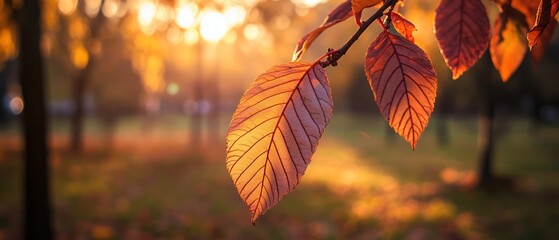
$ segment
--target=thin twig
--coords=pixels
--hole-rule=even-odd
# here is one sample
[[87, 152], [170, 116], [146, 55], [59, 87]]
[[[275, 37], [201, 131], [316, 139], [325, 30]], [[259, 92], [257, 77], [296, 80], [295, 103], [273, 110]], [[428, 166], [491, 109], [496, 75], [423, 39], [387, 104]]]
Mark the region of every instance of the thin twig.
[[337, 50], [333, 51], [333, 53], [329, 55], [326, 61], [320, 63], [322, 67], [326, 67], [331, 65], [333, 66], [337, 65], [337, 61], [343, 56], [344, 56], [349, 49], [359, 38], [370, 25], [377, 19], [383, 16], [385, 10], [389, 8], [394, 6], [399, 0], [386, 0], [382, 6], [364, 22], [346, 43], [342, 47]]

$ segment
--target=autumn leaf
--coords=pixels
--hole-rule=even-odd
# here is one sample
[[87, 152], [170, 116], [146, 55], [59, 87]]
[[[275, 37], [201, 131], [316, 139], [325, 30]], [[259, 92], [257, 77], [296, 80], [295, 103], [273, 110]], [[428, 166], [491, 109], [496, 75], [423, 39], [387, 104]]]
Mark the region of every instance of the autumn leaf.
[[292, 62], [271, 68], [257, 78], [242, 97], [230, 124], [227, 136], [227, 168], [241, 197], [247, 205], [251, 214], [251, 221], [254, 223], [258, 217], [276, 204], [284, 196], [294, 189], [299, 182], [311, 160], [311, 156], [315, 152], [319, 139], [332, 116], [333, 104], [329, 83], [323, 68], [318, 64]]
[[485, 6], [480, 0], [442, 0], [436, 10], [435, 25], [435, 30], [438, 43], [445, 61], [448, 66], [451, 70], [453, 75], [453, 79], [456, 79], [476, 63], [486, 50], [489, 44], [490, 36], [490, 25]]
[[528, 33], [528, 41], [530, 48], [531, 48], [538, 44], [539, 41], [549, 24], [553, 23], [552, 29], [554, 29], [556, 22], [554, 18], [559, 10], [559, 0], [542, 0], [538, 8], [534, 25]]
[[357, 23], [360, 27], [362, 24], [361, 19], [362, 11], [366, 8], [372, 7], [383, 2], [383, 0], [351, 0], [351, 9], [355, 17], [356, 24]]
[[[525, 22], [526, 28], [536, 25], [537, 15], [541, 0], [516, 0], [512, 1], [508, 0], [493, 0], [498, 3], [502, 13], [506, 15], [512, 15], [516, 17], [515, 22]], [[551, 40], [556, 25], [556, 21], [549, 21], [551, 25], [545, 28], [537, 41], [537, 45], [533, 45], [530, 52], [534, 60], [538, 63], [542, 59], [544, 54], [547, 50], [548, 45]], [[518, 16], [518, 12], [523, 15]], [[527, 32], [524, 37], [526, 39]]]
[[417, 30], [414, 24], [412, 23], [403, 16], [400, 14], [396, 12], [391, 12], [391, 17], [392, 23], [397, 32], [404, 36], [408, 40], [413, 43], [414, 41], [413, 32]]
[[[552, 20], [543, 31], [539, 37], [539, 38], [536, 45], [534, 45], [530, 48], [530, 52], [533, 58], [536, 62], [540, 62], [547, 50], [547, 48], [554, 34], [554, 31], [557, 25], [558, 24], [556, 20]], [[528, 40], [530, 39], [528, 35]]]
[[415, 148], [417, 142], [428, 123], [430, 116], [433, 111], [437, 88], [436, 74], [428, 57], [418, 46], [402, 37], [383, 31], [372, 43], [367, 52], [365, 64], [365, 71], [374, 94], [375, 100], [382, 114], [392, 128]]
[[323, 22], [320, 26], [304, 36], [299, 40], [292, 56], [292, 61], [300, 61], [304, 53], [310, 46], [315, 39], [325, 30], [345, 20], [353, 15], [351, 8], [351, 0], [347, 0], [341, 4], [329, 13]]
[[490, 44], [490, 51], [493, 64], [500, 74], [503, 82], [507, 82], [511, 76], [521, 64], [527, 49], [527, 38], [526, 40], [527, 27], [526, 23], [521, 20], [525, 19], [519, 16], [520, 13], [513, 9], [510, 9], [498, 15], [495, 21], [492, 38]]

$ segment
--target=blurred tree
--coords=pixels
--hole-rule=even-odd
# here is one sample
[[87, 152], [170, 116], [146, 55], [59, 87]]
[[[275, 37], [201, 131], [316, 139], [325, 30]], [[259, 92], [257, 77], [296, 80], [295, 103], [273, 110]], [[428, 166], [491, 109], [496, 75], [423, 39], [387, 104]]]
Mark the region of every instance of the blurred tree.
[[[89, 55], [84, 66], [82, 65], [76, 67], [80, 68], [75, 75], [73, 83], [74, 84], [73, 89], [74, 112], [72, 116], [71, 127], [71, 136], [70, 147], [73, 152], [81, 152], [83, 148], [83, 130], [85, 110], [85, 93], [88, 85], [88, 81], [91, 77], [91, 72], [95, 65], [96, 59], [91, 53], [95, 52], [94, 48], [98, 47], [98, 40], [101, 28], [106, 21], [104, 14], [98, 12], [96, 16], [89, 21], [88, 28], [90, 34], [88, 39], [82, 39], [82, 40], [87, 52], [85, 54]], [[77, 8], [79, 9], [78, 14], [82, 16], [87, 16], [85, 13], [85, 6]], [[104, 0], [100, 0], [99, 6], [103, 6]]]
[[41, 0], [27, 0], [23, 2], [19, 17], [19, 33], [20, 51], [19, 55], [20, 65], [20, 80], [23, 97], [25, 101], [25, 108], [23, 114], [23, 130], [25, 146], [24, 163], [24, 214], [23, 235], [25, 239], [44, 239], [48, 240], [53, 238], [53, 234], [51, 218], [49, 163], [48, 134], [48, 122], [46, 108], [45, 85], [44, 81], [42, 53], [40, 48], [41, 30]]
[[359, 114], [374, 114], [378, 115], [378, 108], [376, 104], [372, 101], [373, 97], [365, 74], [362, 70], [362, 66], [356, 65], [354, 70], [352, 72], [353, 76], [349, 80], [350, 82], [345, 95], [347, 99], [348, 108], [351, 112]]
[[494, 181], [493, 159], [493, 155], [495, 143], [495, 118], [496, 98], [494, 88], [491, 84], [500, 80], [497, 74], [492, 68], [490, 56], [487, 51], [480, 60], [475, 73], [479, 91], [479, 101], [480, 105], [478, 133], [478, 145], [480, 153], [479, 159], [478, 182], [478, 186], [485, 186]]

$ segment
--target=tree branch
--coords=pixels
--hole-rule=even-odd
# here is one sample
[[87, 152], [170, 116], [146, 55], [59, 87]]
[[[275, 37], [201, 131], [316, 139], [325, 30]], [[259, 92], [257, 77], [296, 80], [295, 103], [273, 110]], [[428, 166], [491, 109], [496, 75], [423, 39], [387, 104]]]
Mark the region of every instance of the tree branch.
[[330, 66], [330, 65], [335, 66], [337, 65], [337, 61], [343, 57], [351, 47], [359, 38], [370, 25], [376, 20], [383, 16], [385, 10], [389, 8], [393, 8], [398, 1], [399, 0], [386, 0], [382, 6], [364, 22], [346, 43], [342, 47], [338, 49], [333, 51], [329, 51], [326, 55], [328, 57], [326, 61], [320, 62], [320, 65], [324, 68]]

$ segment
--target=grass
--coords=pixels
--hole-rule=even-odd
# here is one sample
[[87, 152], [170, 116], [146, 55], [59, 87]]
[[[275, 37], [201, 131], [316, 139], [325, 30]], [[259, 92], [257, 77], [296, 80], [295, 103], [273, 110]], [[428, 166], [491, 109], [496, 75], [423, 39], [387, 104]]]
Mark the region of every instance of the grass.
[[[162, 117], [150, 128], [144, 128], [141, 119], [127, 118], [119, 121], [112, 143], [108, 145], [104, 139], [103, 127], [94, 120], [87, 120], [86, 153], [78, 155], [66, 151], [67, 120], [59, 119], [52, 121], [52, 170], [55, 225], [58, 239], [359, 239], [554, 239], [559, 233], [559, 161], [559, 126], [532, 126], [526, 120], [516, 119], [502, 125], [495, 155], [496, 173], [514, 178], [515, 184], [506, 188], [479, 190], [470, 188], [475, 179], [477, 151], [476, 119], [458, 118], [449, 120], [449, 141], [447, 146], [438, 145], [436, 131], [440, 120], [435, 118], [422, 137], [416, 151], [412, 151], [407, 143], [387, 130], [382, 119], [337, 114], [326, 131], [300, 185], [257, 222], [255, 227], [250, 224], [247, 208], [238, 196], [224, 165], [224, 139], [208, 137], [198, 149], [188, 144], [188, 119], [176, 116]], [[21, 146], [17, 128], [13, 125], [0, 133], [0, 239], [19, 239], [21, 230]]]

